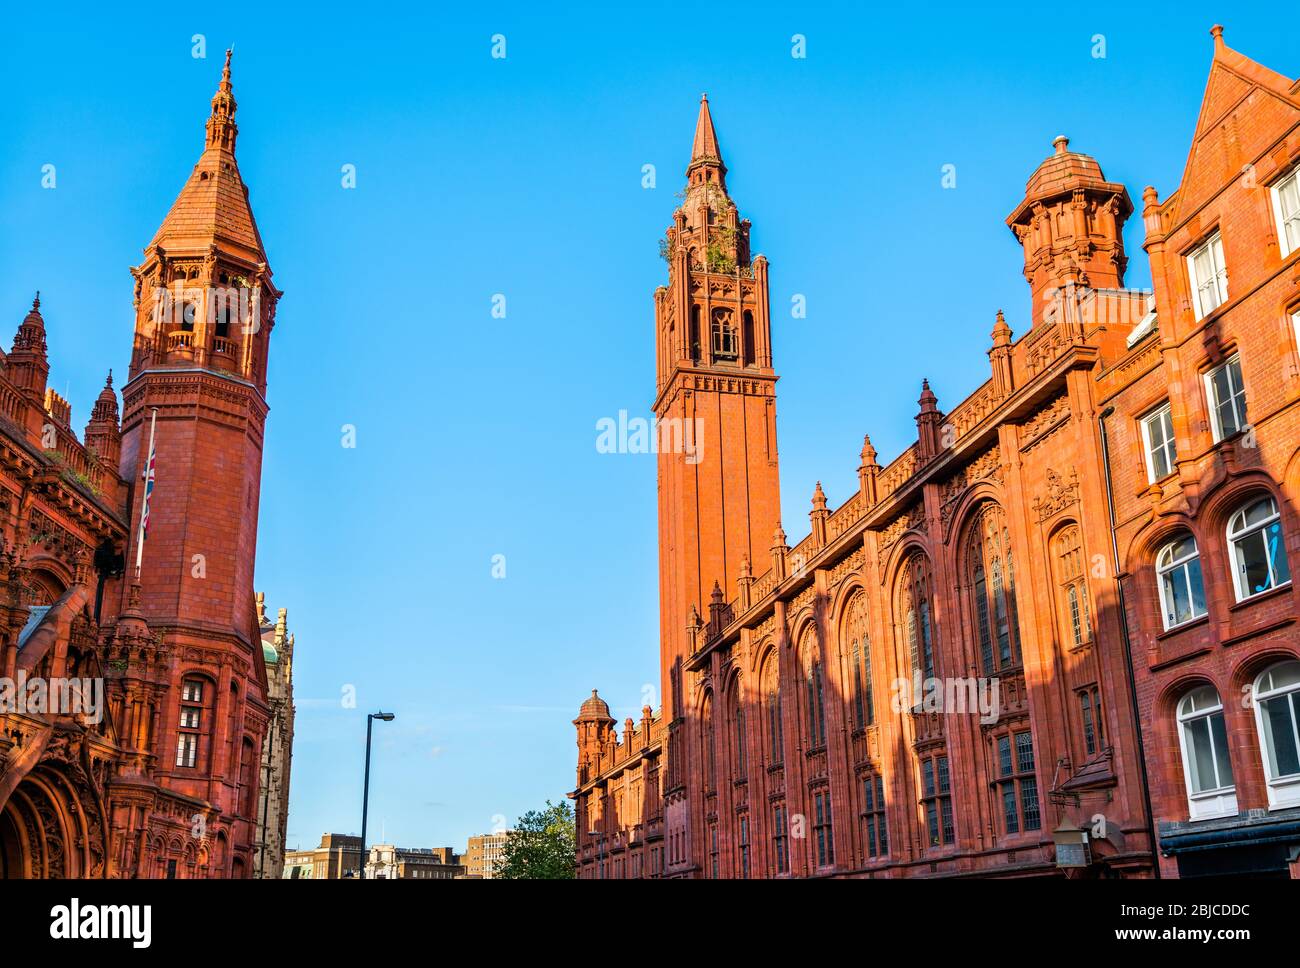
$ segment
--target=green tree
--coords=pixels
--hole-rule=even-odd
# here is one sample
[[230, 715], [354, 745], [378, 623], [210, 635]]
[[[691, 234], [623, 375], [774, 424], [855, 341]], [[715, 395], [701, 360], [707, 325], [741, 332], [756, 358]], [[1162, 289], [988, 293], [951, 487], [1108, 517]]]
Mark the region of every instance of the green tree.
[[495, 877], [506, 879], [575, 879], [575, 823], [573, 810], [566, 799], [555, 805], [548, 800], [544, 809], [529, 811], [520, 818], [515, 828], [508, 833], [502, 856], [495, 871]]

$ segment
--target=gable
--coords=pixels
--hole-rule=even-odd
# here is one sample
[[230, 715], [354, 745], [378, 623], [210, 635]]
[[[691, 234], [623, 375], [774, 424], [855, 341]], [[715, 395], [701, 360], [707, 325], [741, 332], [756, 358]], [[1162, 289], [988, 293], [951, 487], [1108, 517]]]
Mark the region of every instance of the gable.
[[1224, 46], [1217, 45], [1196, 128], [1181, 182], [1169, 213], [1169, 224], [1174, 227], [1200, 208], [1248, 165], [1254, 163], [1272, 147], [1283, 133], [1300, 122], [1300, 100], [1292, 92], [1293, 82]]

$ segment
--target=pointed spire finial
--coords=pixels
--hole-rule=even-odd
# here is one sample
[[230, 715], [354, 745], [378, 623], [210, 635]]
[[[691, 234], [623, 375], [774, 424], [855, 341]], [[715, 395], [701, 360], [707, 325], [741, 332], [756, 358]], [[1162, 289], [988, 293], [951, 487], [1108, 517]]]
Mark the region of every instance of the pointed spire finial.
[[40, 290], [36, 291], [32, 306], [32, 310], [35, 311], [39, 310], [40, 304]]
[[936, 409], [937, 399], [930, 386], [927, 379], [923, 379], [923, 383], [921, 396], [918, 402], [922, 408], [922, 412], [930, 412]]
[[111, 367], [108, 371], [106, 382], [106, 388], [112, 388], [113, 383], [112, 372]]
[[207, 134], [206, 143], [207, 148], [219, 147], [234, 152], [237, 128], [234, 120], [237, 106], [233, 93], [231, 74], [232, 47], [227, 50], [220, 83], [211, 103], [211, 113], [206, 125]]
[[726, 170], [723, 163], [706, 93], [702, 94], [692, 149], [691, 161], [687, 174], [698, 166], [705, 165], [719, 168], [724, 175]]
[[1011, 340], [1011, 330], [1005, 319], [1003, 310], [999, 309], [996, 314], [995, 325], [991, 335], [995, 346], [1002, 346], [1008, 344]]
[[870, 466], [874, 464], [877, 457], [877, 453], [870, 440], [869, 434], [864, 434], [864, 444], [860, 454], [861, 459], [863, 466]]

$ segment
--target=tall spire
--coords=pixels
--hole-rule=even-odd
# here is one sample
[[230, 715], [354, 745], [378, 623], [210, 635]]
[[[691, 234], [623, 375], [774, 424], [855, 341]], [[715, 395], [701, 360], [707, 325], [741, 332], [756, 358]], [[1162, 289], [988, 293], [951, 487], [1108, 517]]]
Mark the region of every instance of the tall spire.
[[691, 162], [687, 170], [688, 177], [699, 168], [708, 168], [717, 169], [719, 173], [717, 181], [722, 184], [727, 169], [722, 160], [717, 138], [706, 94], [702, 94], [692, 150]]
[[207, 135], [206, 148], [221, 148], [233, 153], [238, 129], [234, 119], [237, 105], [233, 95], [233, 89], [231, 79], [231, 61], [233, 49], [227, 49], [220, 85], [212, 98], [212, 111], [206, 125]]
[[236, 105], [231, 82], [231, 50], [227, 50], [220, 83], [212, 99], [210, 115], [206, 123], [206, 146], [185, 186], [146, 250], [148, 254], [161, 244], [170, 252], [198, 248], [206, 250], [218, 235], [243, 249], [242, 257], [256, 264], [267, 260], [234, 155], [237, 129], [235, 121]]

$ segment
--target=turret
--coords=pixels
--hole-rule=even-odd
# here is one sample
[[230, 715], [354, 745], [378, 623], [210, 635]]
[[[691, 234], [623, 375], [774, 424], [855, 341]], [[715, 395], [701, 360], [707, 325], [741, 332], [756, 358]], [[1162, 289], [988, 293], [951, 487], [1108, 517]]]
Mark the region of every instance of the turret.
[[1122, 289], [1126, 261], [1122, 236], [1124, 222], [1134, 209], [1123, 184], [1107, 182], [1097, 161], [1089, 155], [1069, 150], [1069, 139], [1062, 135], [1053, 140], [1053, 154], [1041, 163], [1027, 182], [1025, 197], [1005, 221], [1024, 248], [1024, 273], [1032, 292], [1031, 326], [1042, 323], [1059, 297], [1060, 291], [1067, 288]]
[[112, 382], [112, 374], [110, 369], [106, 382], [93, 407], [90, 419], [85, 428], [84, 441], [86, 448], [91, 451], [104, 466], [116, 472], [119, 464], [121, 451], [121, 440], [118, 405]]
[[11, 351], [7, 358], [7, 372], [9, 380], [14, 387], [43, 409], [49, 369], [44, 321], [40, 311], [40, 295], [38, 291], [29, 311], [17, 329]]

